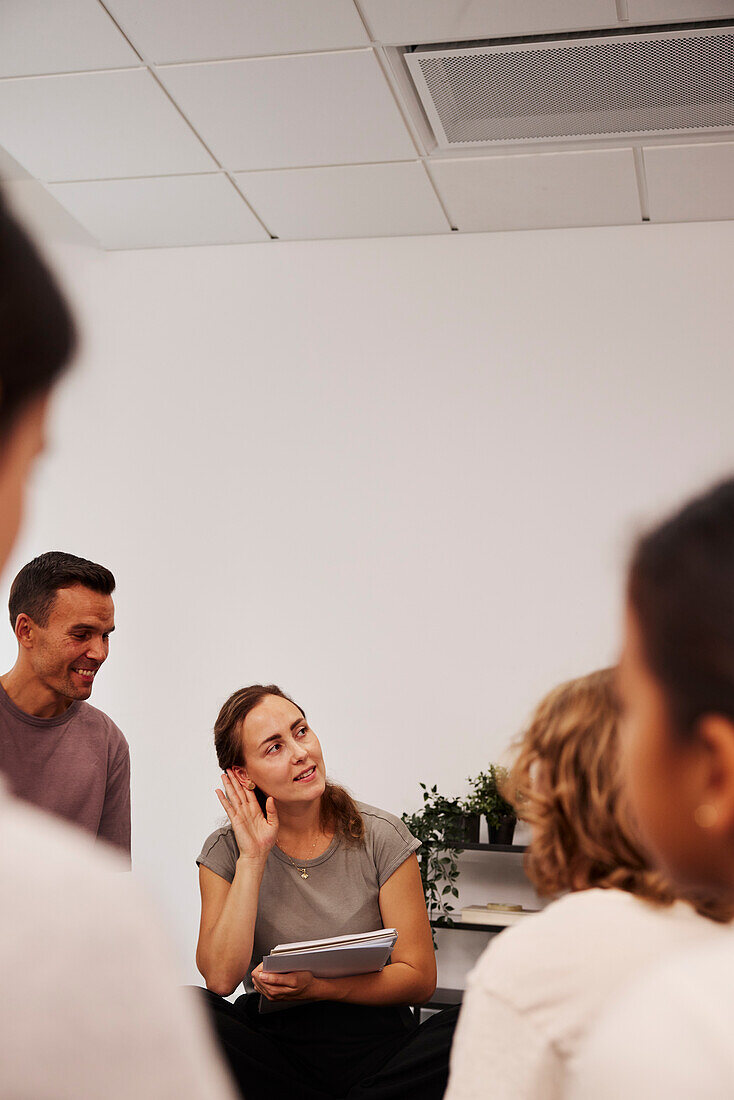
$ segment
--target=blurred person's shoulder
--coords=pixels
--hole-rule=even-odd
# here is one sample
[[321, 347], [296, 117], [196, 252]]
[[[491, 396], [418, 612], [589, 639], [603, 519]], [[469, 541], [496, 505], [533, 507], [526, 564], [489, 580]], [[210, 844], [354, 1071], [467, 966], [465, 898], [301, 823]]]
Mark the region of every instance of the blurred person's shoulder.
[[519, 971], [527, 969], [537, 972], [538, 965], [548, 970], [568, 967], [569, 956], [578, 959], [596, 953], [608, 929], [619, 932], [620, 924], [636, 918], [640, 902], [630, 895], [617, 890], [604, 890], [595, 888], [566, 894], [548, 904], [539, 912], [525, 917], [495, 938], [479, 961], [474, 971], [479, 981], [503, 982], [509, 978], [515, 985]]
[[494, 940], [475, 968], [477, 979], [516, 984], [518, 973], [527, 969], [536, 972], [539, 965], [548, 973], [567, 971], [569, 962], [582, 966], [594, 964], [608, 950], [618, 953], [635, 949], [644, 939], [644, 951], [649, 950], [648, 941], [656, 939], [666, 940], [666, 928], [672, 940], [696, 938], [705, 931], [718, 929], [722, 927], [700, 916], [687, 904], [679, 901], [670, 906], [659, 906], [621, 890], [592, 888], [563, 895], [536, 914], [523, 918], [522, 922], [510, 927]]
[[[637, 1014], [636, 1005], [646, 1010], [654, 1006], [666, 1029], [673, 1027], [673, 1018], [680, 1021], [680, 1028], [700, 1025], [715, 1031], [719, 1022], [724, 1022], [730, 1039], [729, 1022], [734, 1014], [734, 930], [729, 926], [723, 926], [722, 935], [670, 955], [649, 970], [627, 988], [610, 1012], [629, 1011], [628, 1019], [634, 1020]], [[730, 1063], [734, 1071], [734, 1046], [729, 1043]]]
[[669, 907], [660, 907], [621, 890], [596, 888], [567, 894], [548, 905], [541, 913], [529, 917], [495, 937], [469, 976], [472, 986], [513, 1006], [517, 1011], [532, 1016], [540, 1026], [556, 1036], [559, 1046], [569, 1055], [610, 996], [670, 952], [696, 943], [731, 935], [729, 929], [697, 915], [691, 907], [680, 901]]
[[734, 1010], [734, 930], [725, 926], [721, 936], [671, 955], [625, 987], [599, 1019], [579, 1057], [573, 1074], [574, 1086], [569, 1095], [577, 1100], [593, 1095], [600, 1100], [615, 1100], [619, 1096], [664, 1096], [679, 1100], [700, 1096], [712, 1100], [728, 1100], [734, 1089], [734, 1048], [732, 1044], [730, 1023]]
[[[129, 944], [146, 935], [151, 917], [147, 902], [129, 873], [129, 862], [110, 845], [99, 843], [85, 831], [12, 796], [0, 779], [0, 871], [6, 900], [13, 899], [0, 910], [0, 939], [12, 929], [12, 938], [17, 945], [39, 939], [33, 954], [37, 964], [59, 952], [55, 967], [60, 967], [62, 958], [70, 968], [72, 958], [94, 960], [117, 935], [119, 942]], [[111, 961], [104, 959], [103, 970], [115, 969]], [[10, 966], [6, 957], [2, 966]]]
[[14, 797], [9, 791], [4, 780], [0, 777], [0, 867], [5, 882], [9, 874], [24, 879], [39, 879], [39, 884], [35, 889], [52, 890], [56, 882], [77, 884], [84, 879], [95, 879], [99, 875], [129, 869], [129, 864], [108, 845], [102, 849], [87, 833], [55, 816]]
[[[72, 1100], [85, 1096], [104, 1096], [106, 1100], [126, 1100], [131, 1096], [177, 1096], [179, 1100], [233, 1097], [198, 1004], [180, 986], [179, 972], [157, 914], [126, 869], [126, 861], [82, 831], [11, 796], [0, 779], [0, 874], [3, 884], [3, 905], [0, 911], [0, 974], [4, 995], [0, 1005], [0, 1063], [3, 1067], [3, 1095], [32, 1096], [36, 1100]], [[38, 1036], [43, 1035], [43, 1058], [38, 1058]]]

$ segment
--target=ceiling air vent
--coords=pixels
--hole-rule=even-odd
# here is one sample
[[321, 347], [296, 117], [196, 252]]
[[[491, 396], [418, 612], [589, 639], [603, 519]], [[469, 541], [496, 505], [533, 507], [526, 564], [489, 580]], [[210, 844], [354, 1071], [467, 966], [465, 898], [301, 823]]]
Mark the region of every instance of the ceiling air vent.
[[483, 44], [416, 47], [404, 56], [437, 139], [439, 150], [471, 148], [492, 143], [519, 143], [709, 132], [734, 127], [734, 23], [723, 25], [651, 32], [632, 32]]

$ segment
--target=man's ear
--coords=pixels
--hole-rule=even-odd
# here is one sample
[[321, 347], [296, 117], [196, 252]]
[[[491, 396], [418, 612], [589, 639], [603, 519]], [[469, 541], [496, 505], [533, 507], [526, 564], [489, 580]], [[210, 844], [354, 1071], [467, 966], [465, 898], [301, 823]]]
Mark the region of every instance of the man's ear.
[[250, 780], [245, 767], [243, 766], [235, 765], [232, 769], [235, 774], [242, 783], [250, 790], [254, 790], [255, 784]]
[[24, 613], [20, 613], [16, 619], [15, 628], [14, 632], [19, 645], [27, 649], [32, 648], [35, 640], [35, 636], [36, 625], [30, 617]]
[[707, 830], [711, 836], [731, 837], [734, 832], [734, 722], [725, 716], [717, 714], [703, 716], [696, 724], [696, 733], [701, 743], [703, 751], [699, 760], [700, 773], [699, 778], [700, 802], [693, 812], [696, 824]]

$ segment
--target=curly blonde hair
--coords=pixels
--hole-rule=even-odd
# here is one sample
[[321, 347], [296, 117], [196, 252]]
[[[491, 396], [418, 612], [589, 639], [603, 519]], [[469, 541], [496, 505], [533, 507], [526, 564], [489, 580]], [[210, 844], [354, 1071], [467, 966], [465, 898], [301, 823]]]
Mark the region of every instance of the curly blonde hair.
[[526, 871], [541, 897], [598, 887], [620, 889], [664, 907], [681, 898], [690, 902], [702, 915], [724, 923], [732, 919], [734, 908], [712, 899], [682, 894], [653, 867], [640, 846], [622, 786], [619, 764], [618, 709], [614, 687], [616, 669], [603, 669], [555, 687], [538, 705], [529, 726], [516, 745], [516, 756], [504, 788], [504, 796], [515, 806], [518, 816], [532, 826], [532, 837], [526, 856]]

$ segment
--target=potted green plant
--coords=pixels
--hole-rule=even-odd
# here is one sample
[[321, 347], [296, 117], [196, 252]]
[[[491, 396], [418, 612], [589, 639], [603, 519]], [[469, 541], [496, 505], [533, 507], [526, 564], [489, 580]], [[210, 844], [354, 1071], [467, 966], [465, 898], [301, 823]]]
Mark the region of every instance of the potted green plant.
[[422, 782], [420, 786], [423, 792], [424, 810], [441, 833], [442, 839], [452, 846], [461, 846], [465, 843], [478, 842], [479, 836], [480, 814], [475, 809], [459, 798], [448, 798], [440, 794], [435, 785], [430, 789]]
[[458, 898], [458, 890], [455, 884], [458, 876], [458, 857], [463, 839], [465, 807], [459, 798], [449, 799], [439, 794], [435, 785], [430, 789], [422, 782], [423, 807], [413, 814], [403, 813], [402, 820], [411, 833], [421, 841], [422, 846], [418, 853], [418, 858], [428, 914], [431, 921], [440, 921], [449, 925], [453, 924], [452, 914], [454, 910], [452, 899]]
[[489, 836], [489, 843], [511, 845], [517, 820], [513, 806], [502, 793], [506, 786], [508, 775], [507, 769], [497, 764], [489, 764], [486, 770], [481, 772], [475, 777], [469, 777], [470, 793], [466, 807], [484, 816], [487, 821]]

